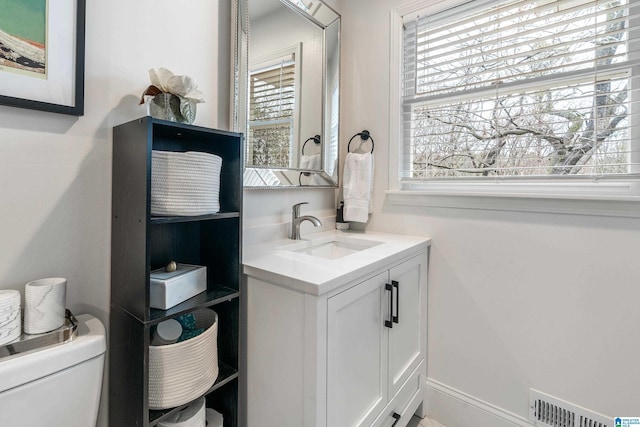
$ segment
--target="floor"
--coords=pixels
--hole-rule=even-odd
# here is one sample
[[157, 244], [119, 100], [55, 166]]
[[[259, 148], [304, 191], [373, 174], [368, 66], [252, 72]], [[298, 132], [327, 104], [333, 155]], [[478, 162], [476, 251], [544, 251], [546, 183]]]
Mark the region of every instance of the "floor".
[[406, 427], [444, 427], [443, 425], [435, 421], [428, 418], [423, 418], [425, 419], [420, 420], [420, 418], [414, 416], [409, 422]]

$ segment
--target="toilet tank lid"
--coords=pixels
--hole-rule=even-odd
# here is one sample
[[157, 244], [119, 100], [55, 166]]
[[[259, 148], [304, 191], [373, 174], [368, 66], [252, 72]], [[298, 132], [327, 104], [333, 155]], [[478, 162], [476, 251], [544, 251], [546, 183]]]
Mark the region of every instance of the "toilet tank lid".
[[36, 351], [15, 356], [0, 362], [0, 393], [13, 388], [55, 373], [86, 361], [104, 355], [106, 348], [105, 328], [100, 320], [88, 314], [75, 316], [78, 321], [78, 336], [72, 341]]

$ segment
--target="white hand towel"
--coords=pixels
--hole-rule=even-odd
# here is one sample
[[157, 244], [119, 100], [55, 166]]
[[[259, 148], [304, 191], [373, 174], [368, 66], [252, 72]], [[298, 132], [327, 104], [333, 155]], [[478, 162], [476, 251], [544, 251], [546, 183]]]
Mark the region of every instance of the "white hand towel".
[[321, 169], [321, 156], [319, 153], [314, 155], [301, 155], [300, 160], [300, 169], [311, 170], [316, 170], [316, 171]]
[[348, 153], [345, 159], [343, 192], [345, 205], [344, 206], [343, 216], [345, 221], [350, 221], [366, 223], [368, 220], [368, 215], [371, 210], [371, 200], [373, 173], [373, 155], [370, 153]]
[[[302, 155], [300, 158], [300, 168], [311, 171], [321, 171], [321, 154], [316, 154], [314, 155]], [[309, 182], [302, 181], [302, 185], [327, 185], [327, 183], [320, 177], [318, 173], [311, 173]], [[309, 176], [308, 174], [305, 176]]]

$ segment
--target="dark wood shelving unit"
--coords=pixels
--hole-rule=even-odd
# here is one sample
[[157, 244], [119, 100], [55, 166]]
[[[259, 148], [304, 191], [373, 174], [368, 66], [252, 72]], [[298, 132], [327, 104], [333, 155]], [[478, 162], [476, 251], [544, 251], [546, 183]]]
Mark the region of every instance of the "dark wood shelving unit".
[[[160, 410], [150, 410], [148, 405], [149, 351], [151, 328], [160, 322], [201, 308], [214, 309], [218, 315], [218, 343], [219, 375], [214, 385], [204, 394], [208, 406], [224, 415], [224, 427], [238, 427], [238, 422], [239, 356], [242, 213], [243, 134], [171, 122], [145, 117], [118, 126], [113, 129], [112, 233], [109, 395], [109, 409], [110, 427], [144, 426], [154, 426], [188, 405]], [[153, 150], [176, 151], [199, 151], [218, 155], [223, 159], [220, 181], [220, 213], [195, 216], [150, 216], [151, 154]], [[154, 309], [149, 306], [150, 286], [149, 273], [170, 261], [207, 266], [207, 290], [167, 310]]]

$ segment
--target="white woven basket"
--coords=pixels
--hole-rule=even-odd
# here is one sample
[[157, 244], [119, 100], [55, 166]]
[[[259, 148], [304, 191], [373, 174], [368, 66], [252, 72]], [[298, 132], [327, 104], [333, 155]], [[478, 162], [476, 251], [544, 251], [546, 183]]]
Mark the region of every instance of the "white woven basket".
[[152, 150], [151, 192], [151, 215], [166, 215], [187, 216], [202, 215], [219, 212], [220, 208], [219, 201], [220, 175], [222, 164], [222, 158], [213, 154], [201, 152], [175, 152]]
[[197, 328], [206, 328], [203, 333], [195, 337], [176, 344], [149, 347], [149, 408], [154, 410], [175, 407], [189, 402], [197, 398], [207, 391], [215, 382], [219, 374], [217, 344], [218, 316], [214, 311], [207, 309], [202, 309], [193, 312]]

